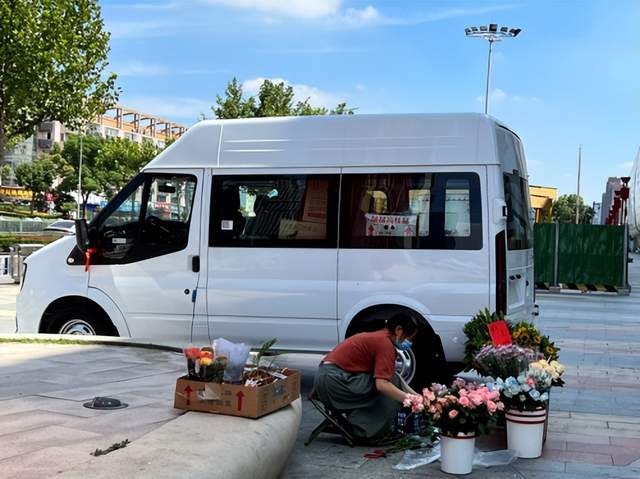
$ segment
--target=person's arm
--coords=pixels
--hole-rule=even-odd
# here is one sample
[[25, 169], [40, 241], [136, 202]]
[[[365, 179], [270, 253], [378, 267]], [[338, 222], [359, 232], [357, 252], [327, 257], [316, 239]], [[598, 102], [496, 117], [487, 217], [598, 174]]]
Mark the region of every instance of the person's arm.
[[376, 388], [379, 392], [399, 402], [403, 402], [407, 398], [407, 394], [398, 388], [392, 383], [385, 379], [376, 378], [375, 382]]

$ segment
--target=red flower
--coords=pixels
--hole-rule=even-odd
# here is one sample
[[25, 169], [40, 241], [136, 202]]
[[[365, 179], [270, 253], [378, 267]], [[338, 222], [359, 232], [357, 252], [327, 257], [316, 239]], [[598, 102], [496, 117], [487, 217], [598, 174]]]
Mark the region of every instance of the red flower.
[[187, 359], [191, 360], [195, 360], [199, 358], [200, 356], [200, 348], [194, 347], [190, 347], [192, 348], [187, 348], [183, 351]]
[[204, 358], [213, 359], [213, 352], [204, 350], [199, 352], [199, 358], [202, 359]]

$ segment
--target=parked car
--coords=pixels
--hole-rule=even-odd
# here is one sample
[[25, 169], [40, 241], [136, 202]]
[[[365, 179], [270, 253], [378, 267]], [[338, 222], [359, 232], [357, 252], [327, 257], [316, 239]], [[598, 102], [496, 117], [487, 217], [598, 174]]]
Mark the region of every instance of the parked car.
[[52, 223], [43, 229], [43, 231], [49, 231], [62, 232], [66, 234], [73, 235], [75, 234], [75, 222], [72, 220], [59, 220]]
[[385, 319], [401, 311], [414, 315], [421, 324], [412, 349], [402, 353], [398, 367], [406, 379], [421, 382], [444, 361], [461, 361], [464, 355], [464, 324], [481, 309], [504, 311], [510, 320], [534, 319], [533, 243], [526, 167], [522, 143], [516, 134], [494, 118], [478, 114], [367, 115], [202, 121], [149, 163], [89, 224], [80, 221], [77, 239], [63, 238], [28, 257], [28, 271], [17, 304], [18, 332], [116, 335], [173, 343], [208, 342], [207, 333], [256, 345], [275, 336], [280, 350], [326, 352], [347, 336], [381, 327]]

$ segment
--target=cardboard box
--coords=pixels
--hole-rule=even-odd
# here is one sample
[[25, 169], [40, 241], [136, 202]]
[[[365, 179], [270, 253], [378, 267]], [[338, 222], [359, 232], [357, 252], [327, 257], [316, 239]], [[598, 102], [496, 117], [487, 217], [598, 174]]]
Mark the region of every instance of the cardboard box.
[[287, 377], [259, 387], [246, 387], [242, 385], [212, 383], [189, 380], [186, 376], [178, 379], [176, 385], [174, 407], [179, 409], [254, 418], [258, 418], [284, 407], [299, 397], [300, 393], [300, 373], [295, 370], [288, 369], [283, 372]]

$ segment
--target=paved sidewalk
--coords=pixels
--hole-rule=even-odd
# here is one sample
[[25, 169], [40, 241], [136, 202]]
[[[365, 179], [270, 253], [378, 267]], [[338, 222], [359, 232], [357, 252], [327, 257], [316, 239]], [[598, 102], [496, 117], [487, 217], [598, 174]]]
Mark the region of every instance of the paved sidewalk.
[[[592, 478], [640, 479], [640, 257], [636, 256], [630, 268], [631, 296], [623, 296], [596, 294], [538, 294], [537, 301], [540, 305], [540, 326], [561, 348], [561, 360], [567, 367], [565, 388], [554, 388], [552, 395], [548, 438], [542, 459], [519, 460], [509, 466], [484, 469], [476, 467], [469, 477], [478, 478], [577, 479]], [[385, 459], [368, 460], [363, 457], [371, 448], [349, 448], [333, 436], [322, 435], [308, 447], [303, 447], [304, 439], [322, 419], [305, 399], [303, 421], [297, 444], [283, 479], [343, 478], [452, 477], [439, 471], [438, 463], [405, 472], [396, 471], [391, 468], [401, 460], [401, 453]], [[284, 360], [293, 367], [302, 368], [304, 372], [302, 396], [306, 397], [311, 388], [314, 373], [321, 356], [292, 355]], [[504, 448], [501, 437], [483, 438], [480, 447], [485, 450]]]
[[[4, 479], [17, 478], [21, 479], [51, 477], [91, 459], [90, 453], [97, 448], [105, 449], [115, 443], [128, 439], [134, 441], [184, 413], [173, 409], [173, 397], [176, 377], [184, 371], [185, 365], [181, 355], [163, 351], [124, 347], [81, 345], [26, 344], [0, 343], [0, 476]], [[129, 408], [113, 411], [98, 411], [83, 407], [83, 403], [96, 396], [115, 397], [129, 404]]]

